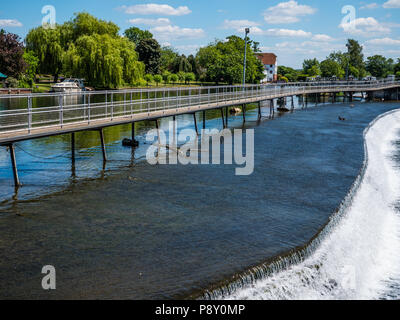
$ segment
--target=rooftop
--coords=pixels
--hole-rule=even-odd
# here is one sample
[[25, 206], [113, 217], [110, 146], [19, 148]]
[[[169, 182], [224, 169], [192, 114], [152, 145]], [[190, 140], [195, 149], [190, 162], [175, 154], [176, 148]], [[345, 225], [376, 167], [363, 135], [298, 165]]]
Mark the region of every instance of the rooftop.
[[264, 65], [275, 65], [277, 60], [277, 56], [273, 53], [256, 53], [257, 56], [263, 64]]

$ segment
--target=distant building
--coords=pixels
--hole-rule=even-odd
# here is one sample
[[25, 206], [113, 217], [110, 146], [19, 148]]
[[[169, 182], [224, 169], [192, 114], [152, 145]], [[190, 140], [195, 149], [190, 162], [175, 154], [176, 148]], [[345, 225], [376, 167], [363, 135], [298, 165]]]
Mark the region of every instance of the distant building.
[[258, 58], [262, 63], [264, 67], [264, 73], [266, 77], [265, 78], [262, 82], [268, 82], [277, 81], [278, 75], [278, 70], [277, 57], [275, 54], [271, 53], [257, 53]]

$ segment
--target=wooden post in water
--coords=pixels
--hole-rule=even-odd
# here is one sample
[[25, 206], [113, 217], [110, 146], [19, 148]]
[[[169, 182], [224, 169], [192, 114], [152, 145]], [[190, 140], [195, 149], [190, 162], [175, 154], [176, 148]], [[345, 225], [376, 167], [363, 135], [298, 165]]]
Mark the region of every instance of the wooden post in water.
[[14, 145], [11, 143], [10, 145], [9, 143], [10, 155], [12, 166], [13, 171], [14, 183], [15, 187], [17, 188], [21, 185], [20, 184], [17, 167], [15, 153]]
[[242, 108], [243, 118], [243, 122], [246, 122], [246, 104], [243, 104]]
[[224, 129], [225, 127], [224, 112], [222, 107], [220, 110], [221, 111], [221, 115], [223, 126]]
[[194, 124], [197, 136], [198, 135], [199, 135], [197, 123], [196, 113], [193, 113]]
[[72, 132], [71, 135], [71, 158], [72, 164], [74, 167], [75, 163], [75, 132]]
[[105, 144], [104, 137], [103, 128], [102, 128], [98, 130], [100, 131], [99, 132], [101, 143], [103, 157], [103, 161], [106, 162], [107, 160]]
[[258, 118], [261, 119], [262, 118], [261, 107], [261, 101], [259, 101], [258, 104]]
[[205, 131], [206, 127], [206, 112], [204, 109], [203, 114], [203, 128]]
[[228, 122], [229, 114], [229, 110], [227, 106], [225, 109], [225, 117], [226, 127], [228, 127]]
[[291, 99], [291, 110], [293, 113], [294, 109], [294, 96], [292, 96]]

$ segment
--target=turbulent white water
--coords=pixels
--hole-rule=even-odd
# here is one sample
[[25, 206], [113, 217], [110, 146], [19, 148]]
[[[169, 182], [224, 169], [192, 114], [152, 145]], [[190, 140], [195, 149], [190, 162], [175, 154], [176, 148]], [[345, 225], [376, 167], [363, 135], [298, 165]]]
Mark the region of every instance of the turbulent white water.
[[213, 297], [229, 299], [370, 299], [381, 299], [400, 298], [400, 215], [395, 206], [400, 197], [400, 174], [392, 158], [395, 148], [393, 142], [397, 139], [400, 126], [400, 109], [385, 114], [374, 121], [364, 133], [366, 156], [363, 173], [339, 212], [331, 221], [329, 230], [312, 254], [302, 262], [241, 287], [228, 295]]

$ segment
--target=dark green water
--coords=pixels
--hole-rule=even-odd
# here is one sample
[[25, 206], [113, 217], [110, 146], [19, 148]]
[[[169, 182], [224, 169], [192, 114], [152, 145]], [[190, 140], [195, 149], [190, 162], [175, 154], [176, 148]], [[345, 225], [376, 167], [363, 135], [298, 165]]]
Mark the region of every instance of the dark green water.
[[[364, 158], [362, 131], [378, 114], [400, 107], [399, 103], [356, 103], [353, 109], [346, 104], [324, 105], [310, 108], [258, 123], [255, 110], [248, 113], [246, 127], [255, 129], [255, 172], [250, 176], [236, 176], [232, 165], [187, 166], [149, 165], [143, 160], [148, 145], [143, 145], [145, 132], [152, 127], [151, 123], [141, 125], [138, 131], [142, 146], [132, 155], [131, 150], [122, 147], [120, 141], [129, 135], [130, 128], [125, 126], [106, 129], [107, 151], [110, 160], [103, 169], [97, 133], [83, 133], [78, 135], [77, 141], [79, 150], [75, 172], [71, 171], [68, 136], [56, 137], [20, 143], [17, 148], [17, 158], [23, 187], [14, 195], [9, 157], [4, 147], [0, 152], [0, 298], [52, 298], [63, 299], [82, 298], [131, 299], [184, 297], [295, 247], [307, 243], [327, 221], [346, 195], [359, 172]], [[57, 271], [57, 290], [48, 292], [41, 289], [41, 268], [45, 265], [54, 265]], [[221, 128], [221, 122], [216, 113], [210, 112], [207, 126]], [[178, 118], [180, 128], [192, 127], [192, 117], [184, 116]], [[230, 128], [242, 128], [241, 116], [230, 119]], [[338, 120], [339, 114], [346, 118], [345, 123]]]

